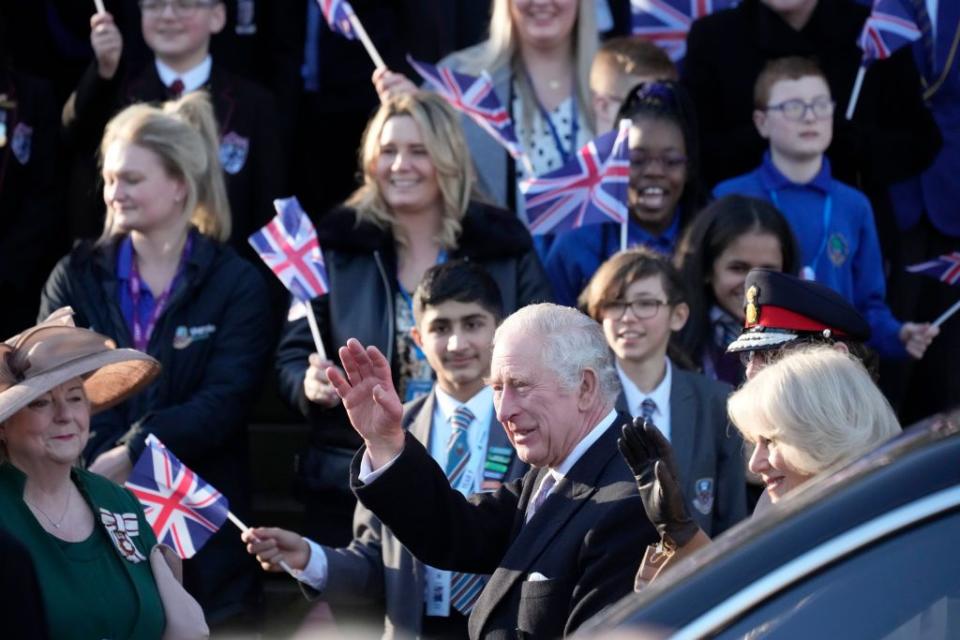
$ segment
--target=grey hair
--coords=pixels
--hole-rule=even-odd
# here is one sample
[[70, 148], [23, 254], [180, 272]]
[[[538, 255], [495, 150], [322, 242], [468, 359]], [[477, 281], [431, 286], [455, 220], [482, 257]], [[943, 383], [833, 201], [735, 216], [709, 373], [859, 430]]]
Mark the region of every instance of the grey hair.
[[900, 432], [901, 428], [890, 405], [861, 363], [851, 355], [828, 346], [819, 345], [791, 351], [780, 360], [766, 367], [728, 399], [728, 415], [747, 440], [755, 442], [762, 437], [774, 441], [788, 463], [800, 472], [813, 475], [842, 460], [852, 459]]
[[494, 344], [508, 336], [520, 333], [539, 337], [543, 342], [543, 365], [557, 375], [565, 389], [574, 390], [580, 385], [582, 371], [588, 368], [596, 372], [600, 395], [611, 405], [615, 403], [621, 389], [612, 354], [606, 342], [601, 326], [588, 316], [572, 308], [551, 303], [527, 305], [509, 316], [497, 329], [494, 336]]

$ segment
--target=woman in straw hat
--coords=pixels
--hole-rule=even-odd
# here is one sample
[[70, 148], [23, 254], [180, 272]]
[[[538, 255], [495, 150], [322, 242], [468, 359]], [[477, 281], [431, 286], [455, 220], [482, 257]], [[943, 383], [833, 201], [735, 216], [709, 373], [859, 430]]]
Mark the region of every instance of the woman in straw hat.
[[[49, 278], [41, 298], [41, 313], [69, 304], [76, 312], [76, 324], [101, 332], [119, 344], [152, 354], [163, 366], [163, 375], [144, 393], [94, 418], [85, 455], [91, 471], [123, 483], [144, 448], [147, 435], [156, 435], [183, 463], [229, 498], [231, 510], [244, 519], [249, 498], [246, 421], [268, 363], [274, 340], [266, 283], [255, 268], [224, 243], [230, 234], [230, 215], [218, 153], [217, 126], [209, 100], [201, 91], [159, 108], [141, 104], [125, 108], [108, 123], [100, 148], [106, 213], [103, 235], [96, 243], [81, 243], [60, 262]], [[203, 606], [210, 624], [220, 625], [233, 615], [255, 610], [259, 595], [257, 570], [232, 531], [222, 527], [184, 566], [184, 584]]]
[[111, 340], [91, 331], [74, 327], [69, 309], [63, 309], [45, 321], [0, 345], [0, 529], [6, 530], [27, 547], [38, 574], [51, 638], [159, 638], [166, 624], [160, 597], [148, 557], [157, 542], [136, 498], [109, 480], [75, 466], [89, 437], [90, 415], [111, 407], [146, 386], [159, 372], [159, 363], [148, 355], [131, 349], [117, 349]]

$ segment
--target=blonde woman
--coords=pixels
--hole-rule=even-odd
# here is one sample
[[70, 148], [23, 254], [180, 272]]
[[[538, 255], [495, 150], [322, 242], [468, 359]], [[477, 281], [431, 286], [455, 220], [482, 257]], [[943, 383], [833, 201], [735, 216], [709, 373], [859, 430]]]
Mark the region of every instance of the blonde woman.
[[[245, 425], [251, 400], [255, 398], [273, 345], [265, 281], [254, 268], [224, 243], [230, 234], [230, 213], [217, 151], [216, 124], [206, 94], [194, 93], [162, 109], [145, 105], [130, 106], [109, 121], [100, 148], [106, 215], [103, 233], [98, 242], [81, 244], [59, 262], [47, 282], [41, 298], [41, 316], [61, 306], [73, 306], [78, 325], [92, 328], [119, 343], [148, 353], [161, 362], [163, 374], [144, 394], [93, 418], [85, 455], [90, 470], [122, 483], [144, 447], [145, 437], [155, 433], [183, 462], [229, 498], [232, 510], [242, 518], [248, 500]], [[213, 626], [249, 606], [257, 597], [256, 567], [250, 567], [233, 535], [222, 529], [184, 567], [185, 586], [197, 597]]]
[[[543, 174], [557, 168], [581, 146], [593, 137], [594, 122], [589, 91], [589, 70], [598, 45], [594, 0], [494, 0], [489, 30], [490, 36], [485, 42], [447, 56], [439, 65], [476, 76], [485, 70], [491, 75], [495, 91], [512, 116], [520, 139], [527, 150], [536, 173]], [[476, 167], [480, 190], [499, 205], [518, 211], [522, 201], [515, 190], [516, 180], [526, 177], [524, 165], [511, 159], [503, 148], [469, 118], [462, 119], [467, 142]], [[412, 90], [414, 85], [404, 76], [384, 69], [374, 73], [374, 81], [381, 98]]]
[[[390, 361], [401, 398], [408, 401], [432, 389], [432, 370], [409, 336], [414, 323], [410, 295], [428, 268], [449, 258], [466, 258], [485, 267], [499, 286], [506, 314], [533, 301], [550, 300], [552, 293], [527, 231], [515, 217], [500, 209], [472, 200], [473, 184], [470, 156], [456, 115], [442, 98], [426, 91], [399, 95], [383, 104], [367, 125], [360, 153], [362, 184], [342, 206], [320, 218], [317, 229], [329, 274], [330, 293], [313, 301], [327, 353], [333, 357], [350, 336], [379, 348]], [[306, 535], [330, 546], [345, 545], [352, 537], [350, 526], [354, 501], [347, 485], [347, 465], [360, 443], [323, 371], [332, 364], [317, 355], [305, 318], [287, 324], [277, 353], [281, 392], [314, 425], [313, 447], [302, 456], [299, 464], [309, 520], [305, 523]]]
[[[861, 363], [848, 353], [825, 345], [792, 351], [757, 374], [728, 399], [728, 416], [746, 440], [755, 446], [748, 469], [761, 478], [771, 503], [779, 502], [800, 486], [838, 463], [851, 460], [898, 434], [901, 429], [889, 404]], [[652, 426], [636, 424], [625, 426], [620, 444], [622, 454], [633, 471], [648, 515], [661, 534], [661, 550], [689, 552], [708, 543], [709, 539], [687, 513], [677, 482], [671, 447]], [[652, 579], [662, 561], [654, 562], [649, 551], [637, 583]]]

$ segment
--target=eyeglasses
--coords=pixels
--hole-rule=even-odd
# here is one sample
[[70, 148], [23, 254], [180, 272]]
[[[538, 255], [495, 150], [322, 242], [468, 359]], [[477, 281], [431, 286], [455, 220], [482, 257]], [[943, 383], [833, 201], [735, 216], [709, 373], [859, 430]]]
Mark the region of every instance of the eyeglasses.
[[172, 9], [173, 13], [178, 17], [188, 17], [192, 15], [200, 8], [208, 8], [214, 6], [217, 0], [139, 0], [139, 6], [143, 14], [156, 16], [161, 15], [168, 6]]
[[815, 118], [820, 120], [830, 118], [834, 114], [835, 102], [828, 98], [822, 97], [815, 99], [811, 104], [799, 99], [791, 99], [775, 105], [770, 105], [766, 107], [766, 111], [780, 111], [785, 119], [792, 121], [799, 122], [805, 119], [808, 111], [812, 112]]
[[652, 155], [642, 151], [635, 152], [631, 151], [629, 155], [631, 168], [642, 171], [649, 169], [656, 162], [662, 171], [677, 171], [687, 166], [688, 158], [685, 156], [677, 154], [657, 155]]
[[604, 316], [614, 319], [619, 319], [623, 318], [626, 312], [629, 307], [637, 319], [648, 319], [654, 317], [658, 312], [661, 306], [667, 306], [669, 302], [656, 299], [645, 298], [641, 298], [630, 301], [622, 300], [614, 300], [606, 302], [601, 305], [601, 311]]
[[739, 354], [741, 363], [745, 369], [752, 365], [755, 367], [765, 367], [780, 357], [782, 353], [782, 348], [773, 348], [775, 349], [743, 351]]

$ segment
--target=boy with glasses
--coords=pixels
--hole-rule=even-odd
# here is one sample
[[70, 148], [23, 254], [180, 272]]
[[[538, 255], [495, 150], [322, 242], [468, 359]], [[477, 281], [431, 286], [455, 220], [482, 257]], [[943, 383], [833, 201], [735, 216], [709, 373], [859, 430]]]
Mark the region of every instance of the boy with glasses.
[[754, 94], [754, 123], [761, 136], [770, 142], [760, 167], [749, 173], [726, 181], [716, 186], [715, 195], [741, 194], [768, 200], [784, 213], [800, 245], [803, 278], [825, 284], [851, 302], [868, 321], [873, 335], [871, 345], [883, 357], [901, 358], [907, 355], [920, 359], [938, 330], [928, 324], [902, 323], [894, 317], [886, 303], [883, 264], [872, 208], [865, 194], [832, 178], [830, 163], [824, 154], [832, 139], [834, 103], [824, 74], [814, 62], [805, 58], [789, 57], [770, 61], [757, 78]]

